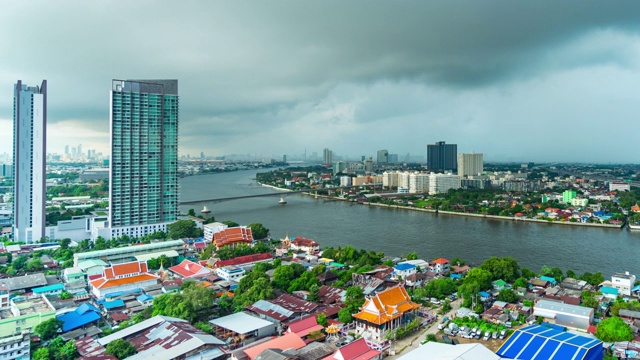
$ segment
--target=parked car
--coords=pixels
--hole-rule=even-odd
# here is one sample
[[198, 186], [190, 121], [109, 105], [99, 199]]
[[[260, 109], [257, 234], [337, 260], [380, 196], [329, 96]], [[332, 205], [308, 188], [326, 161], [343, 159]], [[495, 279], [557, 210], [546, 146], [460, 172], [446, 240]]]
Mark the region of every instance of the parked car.
[[486, 331], [484, 335], [484, 336], [483, 340], [486, 341], [488, 341], [491, 335], [489, 331]]
[[492, 339], [497, 339], [498, 337], [498, 332], [496, 331], [495, 330], [492, 334]]
[[499, 339], [504, 339], [506, 335], [506, 329], [504, 329], [500, 332]]
[[450, 338], [446, 335], [443, 335], [443, 339], [442, 337], [444, 343], [450, 344], [451, 342]]
[[436, 305], [439, 305], [440, 303], [440, 301], [436, 298], [432, 298], [431, 297], [430, 302]]
[[507, 321], [506, 323], [505, 321], [505, 325], [507, 328], [511, 328], [512, 327], [512, 323], [510, 321]]

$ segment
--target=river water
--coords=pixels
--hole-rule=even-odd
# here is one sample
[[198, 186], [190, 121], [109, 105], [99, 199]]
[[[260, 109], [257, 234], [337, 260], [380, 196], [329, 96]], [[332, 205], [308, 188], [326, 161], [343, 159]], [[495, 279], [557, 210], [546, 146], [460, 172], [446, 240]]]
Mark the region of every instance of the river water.
[[[640, 232], [623, 230], [485, 219], [365, 206], [349, 202], [315, 199], [307, 195], [286, 195], [287, 205], [278, 204], [279, 197], [254, 198], [179, 207], [182, 213], [193, 207], [198, 213], [205, 204], [217, 221], [231, 220], [244, 225], [257, 221], [269, 229], [273, 238], [292, 237], [306, 237], [316, 240], [323, 246], [346, 246], [384, 252], [388, 256], [401, 256], [414, 251], [425, 260], [443, 257], [450, 259], [458, 257], [475, 266], [491, 256], [513, 256], [522, 267], [538, 272], [543, 265], [573, 270], [577, 273], [601, 271], [606, 278], [615, 272], [626, 271], [639, 275], [638, 264], [640, 257]], [[263, 169], [185, 177], [180, 180], [180, 201], [220, 198], [278, 192], [273, 189], [255, 184], [255, 173], [269, 170]]]

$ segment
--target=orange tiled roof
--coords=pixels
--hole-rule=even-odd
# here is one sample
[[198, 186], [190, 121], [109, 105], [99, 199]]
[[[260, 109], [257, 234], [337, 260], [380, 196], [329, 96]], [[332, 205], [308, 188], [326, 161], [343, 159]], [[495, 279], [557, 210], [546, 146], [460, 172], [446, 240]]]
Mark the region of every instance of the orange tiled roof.
[[[379, 325], [383, 324], [391, 320], [399, 317], [406, 312], [418, 309], [419, 305], [411, 301], [410, 297], [403, 286], [398, 286], [378, 293], [375, 297], [367, 300], [364, 305], [362, 311], [354, 315], [355, 318]], [[369, 310], [372, 306], [376, 309], [375, 311]]]
[[105, 268], [104, 273], [104, 277], [108, 279], [112, 279], [120, 276], [138, 273], [145, 273], [148, 271], [146, 262], [141, 262], [136, 261], [132, 262], [118, 264], [115, 264], [108, 268]]
[[432, 262], [439, 264], [445, 264], [449, 263], [449, 260], [448, 260], [444, 258], [439, 258], [437, 259], [436, 259]]
[[157, 276], [149, 274], [142, 274], [134, 276], [117, 279], [109, 279], [101, 278], [91, 281], [90, 284], [95, 288], [102, 289], [134, 283], [146, 281], [150, 280], [159, 279]]
[[239, 227], [228, 228], [218, 232], [214, 233], [213, 238], [214, 243], [218, 248], [227, 245], [237, 243], [245, 243], [249, 244], [253, 242], [253, 238], [252, 234], [251, 229], [247, 227], [243, 226]]
[[632, 208], [631, 206], [631, 211], [636, 212], [640, 212], [640, 206], [637, 204], [635, 204]]

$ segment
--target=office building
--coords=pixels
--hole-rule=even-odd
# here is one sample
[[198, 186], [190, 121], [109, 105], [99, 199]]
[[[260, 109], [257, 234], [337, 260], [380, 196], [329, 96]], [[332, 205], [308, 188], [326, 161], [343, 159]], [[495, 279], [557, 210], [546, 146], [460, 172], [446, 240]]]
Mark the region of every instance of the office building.
[[46, 170], [46, 130], [47, 108], [47, 81], [43, 80], [40, 86], [28, 86], [19, 80], [14, 89], [14, 126], [13, 149], [14, 204], [13, 209], [14, 222], [13, 231], [15, 241], [23, 241], [27, 243], [38, 241], [45, 236]]
[[347, 163], [343, 161], [337, 161], [333, 163], [333, 175], [335, 176], [340, 173], [344, 172], [347, 168]]
[[444, 172], [449, 171], [456, 172], [458, 168], [457, 163], [457, 144], [446, 144], [443, 140], [433, 145], [428, 145], [427, 152], [427, 165], [429, 170], [435, 172]]
[[374, 169], [373, 162], [372, 158], [368, 158], [370, 159], [364, 160], [364, 171], [368, 173], [374, 172], [373, 171]]
[[[166, 231], [166, 225], [176, 220], [178, 209], [178, 154], [178, 80], [113, 80], [110, 95], [110, 139], [111, 155], [109, 181], [109, 202], [110, 228], [122, 230], [111, 234], [134, 236], [139, 237], [159, 230]], [[147, 226], [153, 224], [157, 226]]]
[[398, 154], [388, 154], [388, 163], [393, 164], [395, 164], [399, 162]]
[[389, 154], [387, 150], [379, 150], [377, 153], [377, 163], [380, 164], [387, 164], [389, 161]]
[[10, 164], [0, 164], [0, 176], [3, 177], [12, 177], [13, 175], [13, 166]]
[[323, 151], [323, 164], [333, 164], [333, 151], [327, 148], [326, 147]]
[[458, 175], [465, 177], [472, 176], [476, 176], [483, 173], [483, 154], [477, 154], [473, 152], [468, 154], [462, 153], [458, 154], [458, 164], [457, 162], [458, 170]]

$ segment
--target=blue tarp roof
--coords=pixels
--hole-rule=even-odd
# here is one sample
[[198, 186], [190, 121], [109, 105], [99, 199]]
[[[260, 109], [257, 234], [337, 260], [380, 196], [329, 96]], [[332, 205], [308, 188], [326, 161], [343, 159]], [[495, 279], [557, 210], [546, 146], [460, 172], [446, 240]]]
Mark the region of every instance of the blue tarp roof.
[[618, 289], [616, 288], [603, 286], [600, 290], [603, 294], [607, 294], [618, 295]]
[[602, 346], [602, 342], [597, 339], [564, 331], [556, 327], [552, 328], [539, 325], [533, 325], [517, 330], [513, 333], [496, 353], [496, 354], [505, 358], [525, 360], [558, 360], [571, 359], [594, 360], [601, 360], [603, 355]]
[[555, 278], [547, 276], [540, 276], [540, 279], [544, 281], [547, 281], [553, 284], [556, 284], [557, 282]]
[[490, 295], [489, 293], [482, 291], [478, 293], [481, 297], [489, 297]]
[[118, 300], [110, 301], [106, 301], [102, 304], [106, 310], [108, 310], [120, 307], [124, 307], [125, 305], [124, 301], [121, 299], [116, 299]]
[[453, 279], [460, 279], [463, 277], [459, 274], [450, 274], [450, 278]]
[[79, 307], [74, 311], [70, 312], [57, 316], [57, 319], [63, 322], [62, 328], [63, 332], [65, 332], [73, 330], [96, 321], [101, 318], [99, 310], [93, 306], [85, 303]]

